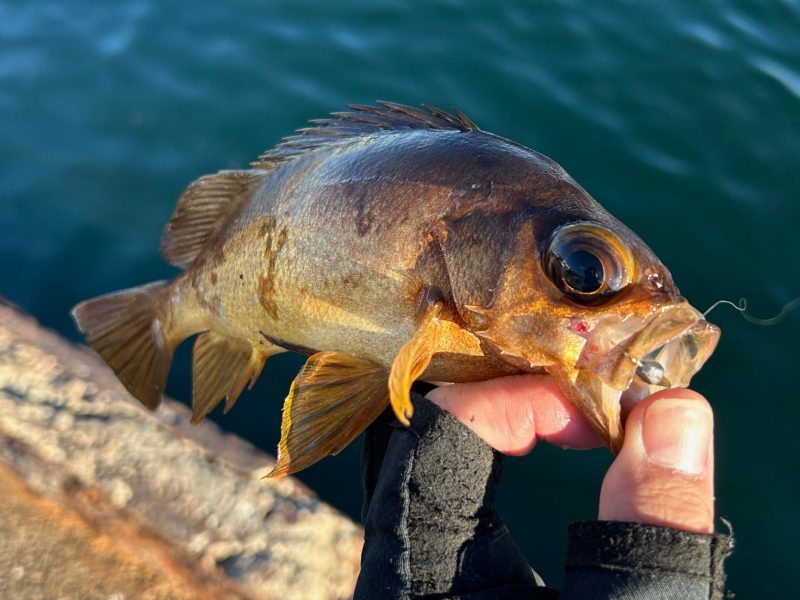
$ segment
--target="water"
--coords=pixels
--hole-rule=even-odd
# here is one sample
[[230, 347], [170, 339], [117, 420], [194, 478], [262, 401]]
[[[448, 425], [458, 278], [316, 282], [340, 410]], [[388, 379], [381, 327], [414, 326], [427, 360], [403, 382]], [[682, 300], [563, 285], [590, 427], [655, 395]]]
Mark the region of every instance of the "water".
[[[0, 0], [0, 293], [68, 337], [78, 340], [67, 312], [79, 299], [175, 274], [158, 255], [159, 235], [183, 186], [201, 174], [243, 166], [294, 128], [351, 102], [368, 103], [379, 98], [414, 104], [456, 105], [485, 129], [517, 140], [558, 160], [587, 190], [649, 242], [672, 271], [683, 292], [699, 307], [746, 294], [754, 313], [767, 316], [800, 292], [800, 2], [675, 2], [663, 7], [637, 2], [328, 2], [155, 2], [120, 0], [115, 3]], [[800, 407], [796, 384], [800, 312], [773, 328], [758, 328], [722, 307], [712, 317], [723, 329], [722, 345], [695, 384], [717, 407], [718, 511], [734, 523], [739, 546], [729, 565], [731, 587], [741, 597], [780, 597], [795, 584], [800, 462], [796, 441]], [[598, 486], [610, 458], [607, 452], [569, 453], [540, 445], [528, 458], [509, 459], [498, 504], [530, 560], [553, 584], [560, 582], [565, 525], [573, 519], [594, 517]], [[294, 355], [272, 359], [257, 387], [220, 424], [273, 451], [278, 438], [280, 401], [302, 360]], [[356, 446], [300, 475], [325, 498], [354, 517], [360, 505]], [[184, 400], [189, 396], [188, 351], [181, 349], [170, 383], [170, 394]]]

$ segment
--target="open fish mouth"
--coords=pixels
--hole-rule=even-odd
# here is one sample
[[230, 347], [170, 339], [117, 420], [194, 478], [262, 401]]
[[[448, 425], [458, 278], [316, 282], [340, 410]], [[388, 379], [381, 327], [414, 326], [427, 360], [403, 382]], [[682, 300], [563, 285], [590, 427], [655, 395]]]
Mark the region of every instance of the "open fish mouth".
[[631, 409], [645, 397], [662, 389], [687, 387], [692, 378], [712, 354], [721, 335], [718, 327], [702, 319], [692, 323], [677, 335], [642, 355], [631, 357], [636, 364], [635, 375], [621, 397], [622, 420], [624, 420]]
[[577, 373], [574, 382], [578, 402], [586, 416], [612, 450], [617, 451], [622, 445], [622, 424], [635, 405], [648, 395], [664, 389], [686, 387], [714, 351], [720, 336], [719, 328], [705, 320], [702, 314], [686, 302], [660, 308], [642, 324], [627, 321], [599, 323], [593, 335], [587, 336], [587, 344], [576, 366]]

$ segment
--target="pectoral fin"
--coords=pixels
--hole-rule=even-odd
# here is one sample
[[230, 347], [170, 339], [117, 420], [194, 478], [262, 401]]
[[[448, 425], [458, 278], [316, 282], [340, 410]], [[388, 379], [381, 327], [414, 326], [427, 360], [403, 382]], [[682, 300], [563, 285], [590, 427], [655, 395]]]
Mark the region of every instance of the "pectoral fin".
[[209, 331], [198, 336], [193, 347], [193, 395], [192, 404], [193, 410], [192, 423], [196, 424], [211, 412], [223, 398], [226, 398], [225, 413], [229, 411], [246, 385], [253, 387], [268, 357], [285, 350], [275, 345], [254, 348], [249, 342]]
[[364, 359], [334, 352], [322, 352], [311, 356], [295, 379], [284, 404], [278, 455], [275, 468], [266, 476], [272, 478], [300, 471], [327, 456], [338, 453], [362, 432], [388, 405], [387, 375], [385, 367]]
[[439, 316], [443, 307], [442, 302], [434, 302], [425, 308], [419, 319], [418, 329], [410, 340], [404, 344], [395, 358], [390, 370], [389, 381], [390, 402], [397, 419], [405, 425], [409, 425], [409, 420], [413, 413], [413, 406], [410, 399], [410, 389], [413, 382], [421, 376], [429, 364], [437, 346], [437, 338], [439, 331]]

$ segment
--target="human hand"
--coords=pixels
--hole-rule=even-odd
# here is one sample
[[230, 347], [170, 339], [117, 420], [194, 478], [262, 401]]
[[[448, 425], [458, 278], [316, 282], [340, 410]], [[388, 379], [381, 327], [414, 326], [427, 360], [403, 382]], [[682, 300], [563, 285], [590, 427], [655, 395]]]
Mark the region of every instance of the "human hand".
[[569, 526], [563, 591], [542, 587], [493, 505], [504, 454], [526, 454], [541, 439], [567, 448], [591, 448], [601, 444], [576, 407], [566, 400], [552, 379], [545, 376], [523, 375], [470, 384], [443, 385], [429, 392], [426, 399], [412, 393], [415, 410], [409, 427], [397, 423], [389, 409], [366, 431], [363, 457], [365, 548], [354, 598], [397, 597], [485, 598], [588, 599], [674, 597], [718, 600], [724, 596], [724, 560], [734, 546], [730, 535], [711, 534], [713, 527], [713, 421], [710, 406], [700, 395], [688, 390], [665, 390], [644, 400], [628, 415], [624, 446], [607, 472], [600, 494], [599, 521], [579, 521]]
[[[640, 402], [627, 417], [623, 447], [605, 476], [600, 494], [598, 519], [667, 526], [698, 533], [713, 533], [714, 511], [713, 470], [713, 414], [707, 401], [697, 393], [684, 389], [672, 389], [659, 392]], [[529, 452], [539, 439], [570, 448], [583, 449], [598, 446], [599, 441], [576, 407], [567, 400], [549, 376], [523, 375], [502, 378], [478, 383], [443, 385], [429, 392], [428, 399], [448, 411], [490, 445], [503, 454], [520, 455]]]

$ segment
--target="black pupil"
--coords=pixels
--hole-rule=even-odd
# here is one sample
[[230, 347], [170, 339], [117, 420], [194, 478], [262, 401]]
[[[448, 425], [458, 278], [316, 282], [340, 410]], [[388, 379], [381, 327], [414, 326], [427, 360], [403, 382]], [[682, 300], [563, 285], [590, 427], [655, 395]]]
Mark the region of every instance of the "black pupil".
[[578, 293], [593, 293], [599, 290], [602, 286], [604, 278], [604, 272], [602, 264], [598, 257], [588, 251], [581, 250], [570, 253], [563, 260], [563, 277], [566, 284]]

